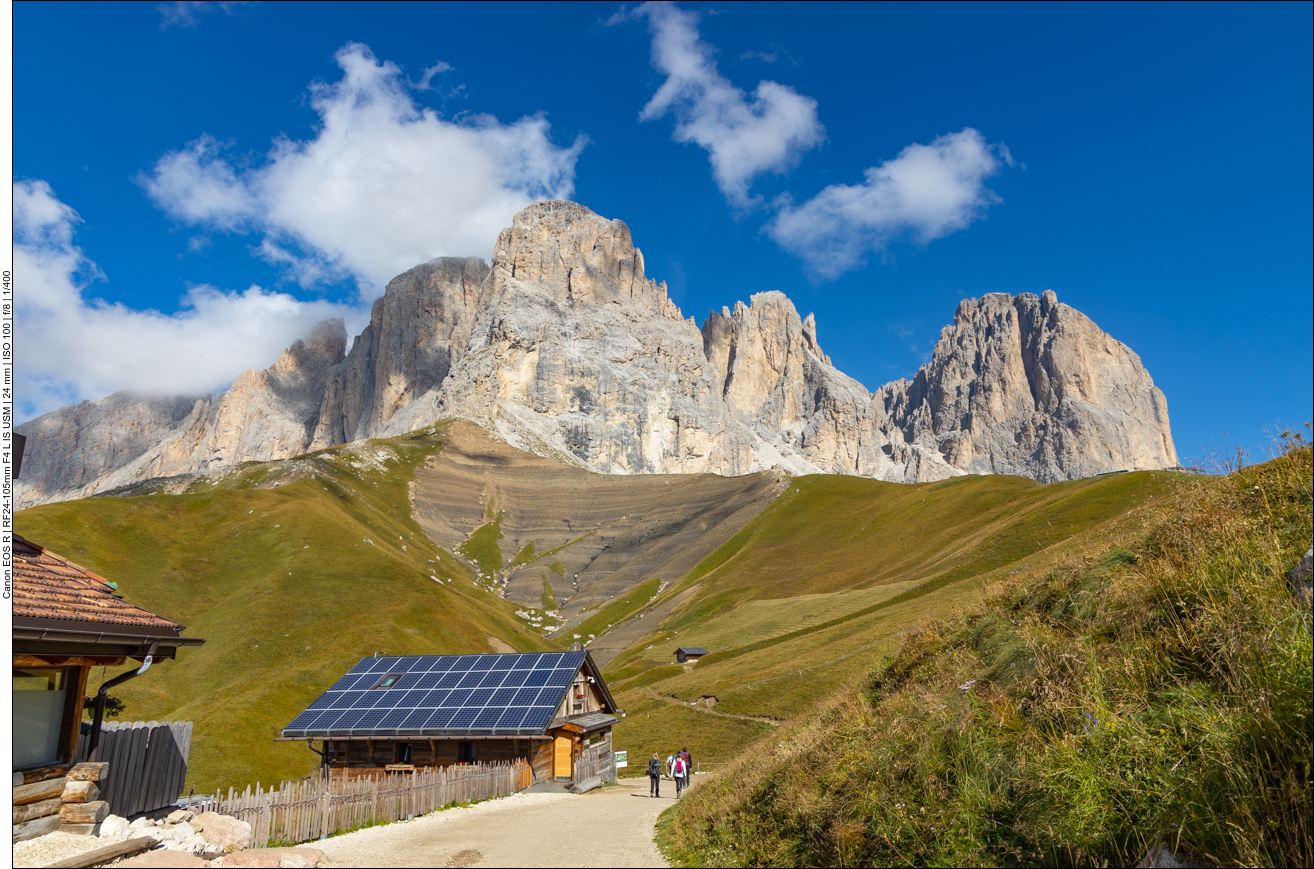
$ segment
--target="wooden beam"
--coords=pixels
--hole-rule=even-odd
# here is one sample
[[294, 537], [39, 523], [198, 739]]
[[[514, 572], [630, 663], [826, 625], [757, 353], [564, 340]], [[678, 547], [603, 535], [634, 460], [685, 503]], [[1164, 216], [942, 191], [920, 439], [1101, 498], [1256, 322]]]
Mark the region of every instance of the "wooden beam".
[[48, 869], [84, 869], [154, 848], [160, 843], [149, 837], [140, 837], [89, 851], [63, 860], [48, 864]]
[[125, 663], [126, 657], [102, 656], [67, 656], [57, 655], [41, 656], [26, 654], [15, 654], [11, 665], [18, 668], [57, 668], [87, 666], [117, 666]]

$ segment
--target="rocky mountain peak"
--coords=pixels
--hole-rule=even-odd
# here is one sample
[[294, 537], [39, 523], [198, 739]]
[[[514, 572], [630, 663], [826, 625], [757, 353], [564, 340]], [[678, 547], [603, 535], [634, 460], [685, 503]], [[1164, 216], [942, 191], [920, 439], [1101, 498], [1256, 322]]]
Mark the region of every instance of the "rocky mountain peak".
[[801, 317], [787, 296], [773, 289], [709, 314], [700, 329], [669, 300], [665, 285], [649, 279], [628, 227], [572, 202], [550, 201], [524, 208], [498, 237], [490, 265], [478, 258], [441, 258], [418, 266], [392, 280], [348, 351], [341, 321], [329, 321], [289, 348], [269, 369], [245, 371], [221, 397], [157, 399], [122, 394], [53, 412], [19, 427], [29, 438], [24, 478], [17, 485], [20, 506], [78, 497], [152, 477], [200, 473], [244, 461], [273, 459], [363, 438], [394, 436], [453, 416], [478, 423], [516, 447], [602, 473], [713, 473], [737, 475], [775, 467], [794, 473], [856, 474], [897, 481], [934, 480], [969, 473], [1011, 473], [1049, 482], [1125, 468], [1158, 468], [1176, 465], [1165, 400], [1136, 355], [1052, 293], [992, 294], [962, 302], [916, 377], [883, 385], [875, 393], [836, 369], [819, 345], [814, 316]]
[[578, 203], [567, 201], [536, 202], [514, 216], [512, 225], [500, 233], [492, 261], [493, 280], [489, 296], [499, 297], [507, 279], [529, 286], [563, 304], [588, 305], [611, 303], [637, 304], [662, 312], [669, 303], [665, 286], [645, 277], [642, 253], [634, 246], [628, 226], [621, 220], [604, 218]]

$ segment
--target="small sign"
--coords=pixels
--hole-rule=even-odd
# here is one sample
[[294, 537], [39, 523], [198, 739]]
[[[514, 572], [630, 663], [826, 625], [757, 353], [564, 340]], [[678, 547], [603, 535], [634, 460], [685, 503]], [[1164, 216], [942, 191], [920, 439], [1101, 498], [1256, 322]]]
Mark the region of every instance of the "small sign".
[[627, 756], [627, 751], [617, 751], [615, 754], [615, 766], [619, 768], [628, 767]]

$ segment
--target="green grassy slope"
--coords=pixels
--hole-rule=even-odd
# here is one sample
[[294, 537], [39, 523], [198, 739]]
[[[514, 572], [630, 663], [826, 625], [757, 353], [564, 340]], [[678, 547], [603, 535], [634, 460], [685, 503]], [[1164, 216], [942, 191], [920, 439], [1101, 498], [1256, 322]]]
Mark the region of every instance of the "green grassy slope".
[[893, 655], [795, 721], [759, 740], [723, 778], [703, 784], [664, 819], [659, 839], [676, 865], [1135, 865], [1152, 846], [1165, 846], [1185, 865], [1310, 865], [1314, 720], [1310, 608], [1298, 603], [1284, 576], [1311, 545], [1311, 452], [1297, 440], [1275, 461], [1219, 478], [1183, 479], [1147, 516], [1147, 525], [1110, 528], [1099, 549], [1030, 577], [1014, 576], [960, 615], [924, 624], [900, 641]]
[[[727, 762], [772, 725], [754, 719], [785, 720], [804, 712], [865, 671], [908, 632], [930, 618], [960, 611], [978, 602], [983, 584], [1012, 574], [1039, 571], [1071, 550], [1094, 546], [1118, 524], [1135, 521], [1136, 509], [1163, 496], [1175, 475], [1163, 472], [1139, 472], [1047, 485], [1016, 477], [966, 477], [934, 484], [908, 485], [837, 476], [804, 476], [729, 541], [663, 594], [653, 607], [684, 593], [688, 598], [636, 644], [609, 663], [605, 674], [628, 716], [615, 732], [618, 746], [643, 754], [686, 739], [705, 743], [704, 761]], [[713, 652], [692, 668], [670, 667], [678, 645], [703, 645]], [[669, 700], [694, 701], [706, 696], [717, 697], [716, 714], [689, 709], [674, 724]], [[725, 715], [743, 716], [738, 734], [725, 734]], [[728, 738], [704, 738], [702, 728]]]
[[[489, 634], [526, 651], [552, 645], [512, 616], [515, 607], [476, 587], [466, 568], [429, 541], [410, 518], [406, 488], [416, 465], [440, 448], [441, 431], [432, 429], [399, 439], [363, 442], [294, 459], [249, 466], [193, 485], [188, 494], [96, 498], [32, 508], [16, 515], [17, 532], [118, 582], [120, 595], [187, 626], [186, 635], [204, 637], [207, 642], [114, 691], [126, 701], [125, 720], [188, 719], [196, 722], [187, 787], [200, 791], [303, 775], [319, 762], [304, 745], [273, 742], [280, 728], [361, 656], [370, 653], [410, 654], [490, 651]], [[103, 679], [96, 671], [91, 689]]]

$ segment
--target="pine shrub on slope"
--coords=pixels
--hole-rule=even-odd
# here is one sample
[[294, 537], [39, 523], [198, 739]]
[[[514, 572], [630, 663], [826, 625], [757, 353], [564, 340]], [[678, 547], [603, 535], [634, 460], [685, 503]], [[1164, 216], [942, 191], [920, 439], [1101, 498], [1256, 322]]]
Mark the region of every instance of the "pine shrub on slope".
[[966, 619], [930, 624], [907, 640], [897, 656], [811, 718], [759, 742], [725, 778], [700, 786], [663, 821], [660, 840], [674, 862], [696, 865], [918, 865], [1135, 864], [1152, 846], [1166, 847], [1181, 859], [1207, 865], [1310, 865], [1314, 728], [1310, 608], [1297, 605], [1284, 576], [1311, 544], [1311, 450], [1296, 437], [1272, 462], [1217, 478], [1184, 481], [1175, 499], [1162, 509], [1152, 535], [1033, 581], [1000, 590]]

